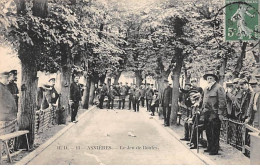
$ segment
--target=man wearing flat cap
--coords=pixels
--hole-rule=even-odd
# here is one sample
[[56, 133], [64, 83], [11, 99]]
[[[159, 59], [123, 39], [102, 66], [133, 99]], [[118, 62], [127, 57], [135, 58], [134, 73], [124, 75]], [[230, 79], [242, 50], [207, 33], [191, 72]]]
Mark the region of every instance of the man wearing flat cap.
[[170, 120], [171, 110], [172, 94], [172, 89], [169, 85], [169, 81], [168, 80], [164, 80], [165, 88], [163, 92], [162, 101], [163, 112], [164, 120], [164, 126], [170, 126]]
[[16, 83], [17, 81], [17, 70], [11, 70], [9, 73], [9, 79], [8, 77], [9, 82], [7, 86], [8, 90], [10, 91], [14, 98], [16, 103], [17, 108], [18, 107], [19, 91]]
[[204, 118], [204, 124], [206, 131], [206, 135], [208, 143], [207, 150], [205, 150], [205, 152], [209, 152], [210, 155], [214, 155], [218, 154], [219, 146], [219, 139], [220, 133], [221, 121], [223, 118], [224, 113], [226, 109], [226, 96], [224, 88], [219, 84], [217, 83], [218, 77], [214, 72], [209, 72], [202, 77], [208, 82], [208, 86], [204, 89], [203, 97], [202, 112], [201, 112]]

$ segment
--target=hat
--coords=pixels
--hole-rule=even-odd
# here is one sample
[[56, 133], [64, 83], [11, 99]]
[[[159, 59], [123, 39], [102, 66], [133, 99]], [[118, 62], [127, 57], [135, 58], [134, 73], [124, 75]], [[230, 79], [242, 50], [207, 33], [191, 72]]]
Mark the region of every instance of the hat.
[[166, 79], [164, 81], [165, 83], [168, 82], [166, 83], [170, 82]]
[[155, 84], [150, 84], [153, 86]]
[[239, 84], [244, 84], [248, 83], [248, 80], [244, 78], [239, 80]]
[[17, 70], [12, 70], [8, 73], [10, 74], [11, 72], [12, 74], [17, 75]]
[[218, 77], [214, 71], [210, 71], [204, 75], [203, 77], [204, 81], [205, 79], [206, 81], [208, 76], [213, 76], [217, 82], [218, 78]]
[[3, 72], [2, 73], [1, 71], [0, 76], [8, 76], [9, 74], [9, 72], [5, 71]]

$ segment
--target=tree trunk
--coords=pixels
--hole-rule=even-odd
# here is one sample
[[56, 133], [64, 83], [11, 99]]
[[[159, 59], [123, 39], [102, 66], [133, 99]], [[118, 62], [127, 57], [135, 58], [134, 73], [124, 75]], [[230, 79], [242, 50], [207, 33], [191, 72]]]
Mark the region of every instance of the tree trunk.
[[[36, 64], [31, 64], [27, 61], [21, 59], [22, 65], [22, 79], [21, 83], [24, 89], [21, 92], [20, 96], [21, 110], [18, 115], [18, 118], [19, 130], [29, 130], [29, 134], [28, 137], [30, 149], [34, 148], [33, 147], [35, 135], [35, 128], [34, 130], [35, 124], [35, 119], [36, 103], [37, 83], [37, 69]], [[25, 138], [20, 138], [19, 141], [20, 145], [20, 149], [26, 147], [26, 142]], [[20, 58], [28, 56], [28, 55], [24, 56], [23, 54], [27, 54], [26, 50], [24, 50], [25, 52], [24, 53], [19, 55]], [[21, 49], [20, 50], [25, 49], [25, 48]]]
[[159, 92], [158, 96], [161, 98], [163, 94], [163, 92], [165, 88], [164, 84], [164, 80], [168, 80], [168, 78], [169, 74], [163, 73], [160, 75], [160, 78], [157, 78], [158, 90], [158, 94]]
[[120, 77], [122, 73], [122, 71], [121, 71], [119, 72], [118, 72], [114, 79], [114, 84], [118, 85], [118, 82]]
[[90, 86], [89, 99], [89, 104], [92, 105], [93, 105], [93, 103], [95, 96], [95, 81], [91, 78], [90, 82]]
[[241, 49], [241, 53], [239, 59], [238, 57], [237, 63], [235, 69], [234, 73], [233, 71], [234, 78], [237, 78], [238, 77], [241, 70], [243, 66], [243, 61], [246, 55], [246, 48], [248, 43], [247, 42], [243, 42]]
[[60, 99], [61, 107], [64, 111], [65, 110], [61, 115], [61, 119], [60, 124], [66, 124], [66, 121], [68, 114], [71, 114], [70, 110], [69, 101], [70, 91], [71, 75], [72, 67], [71, 69], [70, 56], [70, 50], [68, 45], [64, 45], [64, 43], [61, 47], [61, 51], [63, 51], [63, 54], [61, 60], [61, 76], [60, 81], [61, 87], [61, 95]]
[[89, 97], [90, 93], [89, 95], [90, 91], [90, 86], [91, 82], [90, 81], [90, 77], [88, 77], [84, 76], [84, 81], [85, 79], [84, 83], [86, 83], [85, 88], [83, 93], [83, 97], [81, 98], [83, 98], [82, 103], [84, 109], [88, 109], [89, 107]]
[[[172, 98], [171, 111], [171, 119], [170, 124], [172, 125], [177, 123], [177, 114], [179, 107], [178, 108], [179, 91], [179, 80], [181, 72], [183, 61], [183, 57], [180, 55], [179, 55], [177, 61], [176, 67], [173, 70], [172, 78], [173, 82]], [[176, 53], [178, 54], [181, 54], [181, 51], [180, 51]]]
[[140, 71], [135, 71], [136, 80], [136, 84], [139, 88], [141, 86], [142, 82], [143, 81], [142, 76]]
[[223, 58], [221, 66], [219, 70], [219, 84], [223, 86], [225, 76], [225, 72], [227, 64], [227, 57]]
[[[21, 41], [20, 40], [20, 45], [18, 53], [20, 59], [22, 64], [22, 87], [20, 97], [21, 110], [18, 115], [18, 122], [20, 130], [29, 130], [28, 140], [29, 142], [29, 146], [31, 149], [33, 148], [35, 131], [34, 126], [35, 128], [35, 116], [36, 106], [37, 80], [37, 66], [36, 57], [41, 55], [41, 51], [42, 45], [37, 37], [32, 39], [34, 46], [28, 45]], [[33, 0], [33, 15], [44, 18], [47, 16], [48, 0]], [[17, 8], [17, 14], [24, 14], [27, 12], [26, 9], [25, 0], [15, 0]], [[25, 138], [19, 138], [19, 143], [21, 148], [26, 147], [26, 142]], [[18, 22], [18, 26], [22, 29], [23, 25], [20, 26]]]
[[104, 75], [103, 75], [99, 78], [100, 80], [100, 84], [104, 84], [106, 78], [106, 74]]
[[33, 8], [32, 6], [33, 15], [36, 16], [44, 18], [47, 17], [48, 13], [48, 0], [33, 0]]

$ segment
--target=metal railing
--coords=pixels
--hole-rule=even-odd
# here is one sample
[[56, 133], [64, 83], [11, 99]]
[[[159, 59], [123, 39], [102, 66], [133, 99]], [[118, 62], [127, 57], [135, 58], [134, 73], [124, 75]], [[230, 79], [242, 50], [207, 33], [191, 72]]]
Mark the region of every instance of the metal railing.
[[221, 132], [220, 138], [225, 142], [233, 146], [244, 153], [246, 156], [250, 157], [250, 132], [259, 132], [260, 134], [260, 130], [257, 129], [247, 124], [229, 119], [224, 119], [222, 123]]

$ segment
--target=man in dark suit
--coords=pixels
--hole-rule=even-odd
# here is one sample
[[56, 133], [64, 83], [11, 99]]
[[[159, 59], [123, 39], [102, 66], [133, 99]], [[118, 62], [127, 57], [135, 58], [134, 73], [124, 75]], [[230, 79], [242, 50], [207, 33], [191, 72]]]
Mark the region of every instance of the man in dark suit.
[[125, 86], [122, 85], [122, 82], [120, 82], [119, 93], [120, 94], [119, 97], [119, 109], [121, 109], [121, 102], [122, 104], [122, 109], [124, 109], [125, 105], [126, 90]]
[[164, 83], [166, 88], [164, 90], [162, 98], [163, 115], [164, 117], [164, 126], [169, 126], [170, 121], [171, 109], [172, 93], [172, 89], [169, 85], [169, 81], [168, 80], [164, 80]]
[[216, 155], [218, 154], [219, 146], [220, 130], [221, 126], [221, 121], [222, 121], [226, 111], [226, 96], [224, 88], [219, 84], [217, 83], [218, 79], [218, 77], [214, 72], [210, 72], [206, 74], [202, 77], [208, 82], [208, 85], [204, 90], [203, 94], [202, 115], [204, 118], [204, 124], [206, 131], [206, 135], [208, 143], [207, 150], [205, 150], [205, 152], [209, 152], [210, 155]]
[[139, 90], [138, 86], [136, 86], [134, 91], [133, 98], [133, 107], [135, 112], [139, 112], [139, 106], [141, 93], [140, 88]]
[[76, 119], [77, 114], [79, 105], [79, 103], [81, 100], [81, 91], [80, 86], [78, 82], [79, 82], [79, 76], [74, 76], [73, 82], [70, 87], [70, 102], [72, 111], [71, 114], [71, 122], [75, 123], [77, 122]]

